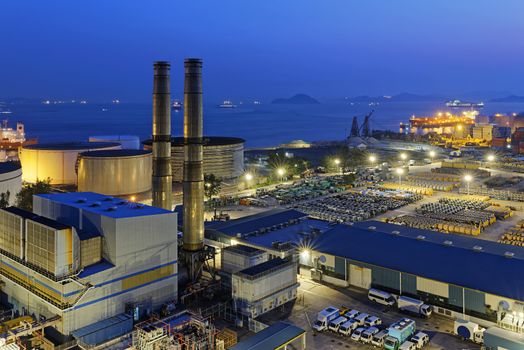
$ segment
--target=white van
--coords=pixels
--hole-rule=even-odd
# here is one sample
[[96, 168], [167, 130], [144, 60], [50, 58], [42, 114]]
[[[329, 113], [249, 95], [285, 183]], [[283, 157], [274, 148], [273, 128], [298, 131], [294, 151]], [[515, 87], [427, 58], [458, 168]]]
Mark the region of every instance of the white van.
[[370, 327], [378, 326], [382, 324], [382, 320], [378, 317], [374, 316], [369, 316], [365, 321], [365, 326]]
[[396, 300], [392, 294], [376, 289], [370, 289], [368, 292], [368, 299], [383, 305], [390, 306], [394, 305], [396, 302]]
[[352, 333], [351, 338], [352, 340], [356, 341], [360, 341], [362, 333], [366, 330], [364, 327], [359, 327]]
[[378, 333], [374, 335], [371, 341], [371, 343], [374, 347], [375, 346], [382, 348], [384, 345], [384, 341], [388, 334], [388, 330], [383, 330]]
[[360, 312], [358, 310], [354, 309], [353, 309], [349, 311], [344, 314], [345, 317], [349, 319], [352, 319], [356, 317]]
[[338, 332], [343, 335], [347, 335], [346, 336], [350, 335], [352, 331], [358, 327], [358, 325], [357, 321], [351, 319], [340, 325]]
[[379, 329], [376, 327], [370, 327], [363, 332], [360, 339], [363, 343], [368, 344], [372, 341], [372, 337], [379, 332]]
[[347, 321], [347, 318], [342, 316], [341, 316], [330, 322], [329, 326], [329, 330], [333, 331], [334, 332], [338, 332], [340, 326]]
[[429, 343], [429, 335], [423, 332], [418, 332], [409, 340], [412, 342], [416, 345], [417, 349], [421, 349], [422, 348], [427, 344]]
[[409, 341], [405, 341], [405, 342], [401, 344], [401, 346], [397, 349], [400, 350], [417, 350], [417, 348], [415, 344]]
[[356, 320], [359, 326], [363, 326], [364, 325], [366, 320], [369, 316], [369, 315], [365, 313], [362, 313], [360, 314], [353, 319]]

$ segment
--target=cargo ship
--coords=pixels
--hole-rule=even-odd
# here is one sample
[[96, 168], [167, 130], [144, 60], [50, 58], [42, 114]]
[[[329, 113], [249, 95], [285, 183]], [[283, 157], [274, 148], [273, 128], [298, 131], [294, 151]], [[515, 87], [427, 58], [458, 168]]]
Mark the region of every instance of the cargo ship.
[[15, 150], [22, 146], [31, 145], [37, 143], [37, 139], [26, 139], [24, 123], [17, 122], [16, 129], [10, 128], [8, 125], [8, 120], [3, 120], [1, 124], [0, 131], [0, 149]]
[[446, 104], [447, 107], [456, 108], [483, 108], [485, 103], [481, 102], [476, 103], [474, 102], [469, 102], [458, 100], [451, 100], [453, 101], [448, 101]]
[[234, 108], [238, 107], [236, 105], [231, 102], [233, 101], [228, 100], [224, 100], [224, 101], [216, 107], [220, 108], [224, 108], [228, 109], [230, 108]]

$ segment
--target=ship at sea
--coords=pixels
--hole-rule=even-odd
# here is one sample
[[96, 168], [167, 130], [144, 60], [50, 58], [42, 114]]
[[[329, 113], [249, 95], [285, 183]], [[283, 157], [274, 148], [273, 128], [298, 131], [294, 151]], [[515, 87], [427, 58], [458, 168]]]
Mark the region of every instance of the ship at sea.
[[182, 105], [180, 101], [178, 100], [174, 100], [172, 103], [172, 110], [177, 111], [177, 112], [181, 110], [182, 109]]
[[470, 102], [458, 100], [451, 100], [453, 101], [448, 101], [446, 104], [447, 107], [456, 108], [483, 108], [485, 103], [481, 102], [477, 102], [479, 103], [474, 102]]
[[233, 103], [233, 102], [229, 100], [224, 100], [224, 101], [216, 107], [221, 108], [225, 108], [227, 109], [231, 108], [235, 108], [238, 106], [234, 104]]
[[8, 126], [8, 120], [3, 120], [1, 124], [0, 131], [0, 149], [9, 150], [17, 150], [19, 147], [28, 145], [37, 144], [37, 138], [27, 139], [25, 133], [25, 128], [23, 123], [17, 121], [16, 130]]

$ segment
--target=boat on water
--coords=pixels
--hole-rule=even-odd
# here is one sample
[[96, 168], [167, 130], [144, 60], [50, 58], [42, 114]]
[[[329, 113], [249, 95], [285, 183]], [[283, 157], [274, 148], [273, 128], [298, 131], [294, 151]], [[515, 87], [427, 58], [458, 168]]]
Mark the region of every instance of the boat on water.
[[174, 100], [172, 103], [172, 110], [176, 111], [180, 111], [182, 109], [182, 105], [179, 100]]
[[1, 124], [0, 131], [0, 149], [15, 150], [22, 146], [31, 145], [37, 143], [37, 139], [27, 139], [25, 133], [25, 128], [23, 123], [17, 121], [16, 129], [11, 128], [8, 124], [8, 120], [3, 120]]
[[448, 101], [446, 104], [447, 107], [456, 108], [483, 108], [485, 103], [481, 102], [477, 102], [479, 103], [474, 102], [470, 102], [458, 100], [451, 100], [453, 101]]
[[233, 103], [233, 102], [229, 100], [224, 100], [224, 101], [216, 107], [221, 108], [225, 108], [227, 109], [231, 108], [235, 108], [238, 106], [234, 104]]

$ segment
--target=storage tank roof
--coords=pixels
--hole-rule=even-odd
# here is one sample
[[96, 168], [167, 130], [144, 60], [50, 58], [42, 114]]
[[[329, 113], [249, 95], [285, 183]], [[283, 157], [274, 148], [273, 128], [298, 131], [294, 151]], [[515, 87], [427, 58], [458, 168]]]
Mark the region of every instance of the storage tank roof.
[[[212, 136], [204, 136], [204, 146], [223, 146], [228, 145], [241, 144], [245, 143], [245, 139], [234, 137]], [[184, 137], [172, 137], [171, 142], [171, 146], [184, 146]], [[152, 146], [152, 139], [148, 139], [143, 142], [144, 145]]]
[[93, 139], [110, 140], [135, 140], [139, 139], [139, 137], [135, 135], [93, 135], [95, 136], [90, 136], [89, 139]]
[[111, 148], [121, 146], [121, 143], [111, 142], [65, 142], [61, 143], [51, 143], [39, 144], [24, 146], [24, 149], [43, 150], [81, 150], [98, 149]]
[[14, 171], [18, 170], [22, 167], [21, 166], [20, 162], [0, 162], [0, 174], [8, 173]]
[[127, 157], [131, 157], [151, 154], [153, 152], [146, 150], [139, 150], [125, 149], [120, 150], [102, 150], [82, 152], [80, 156], [89, 157], [112, 158]]

